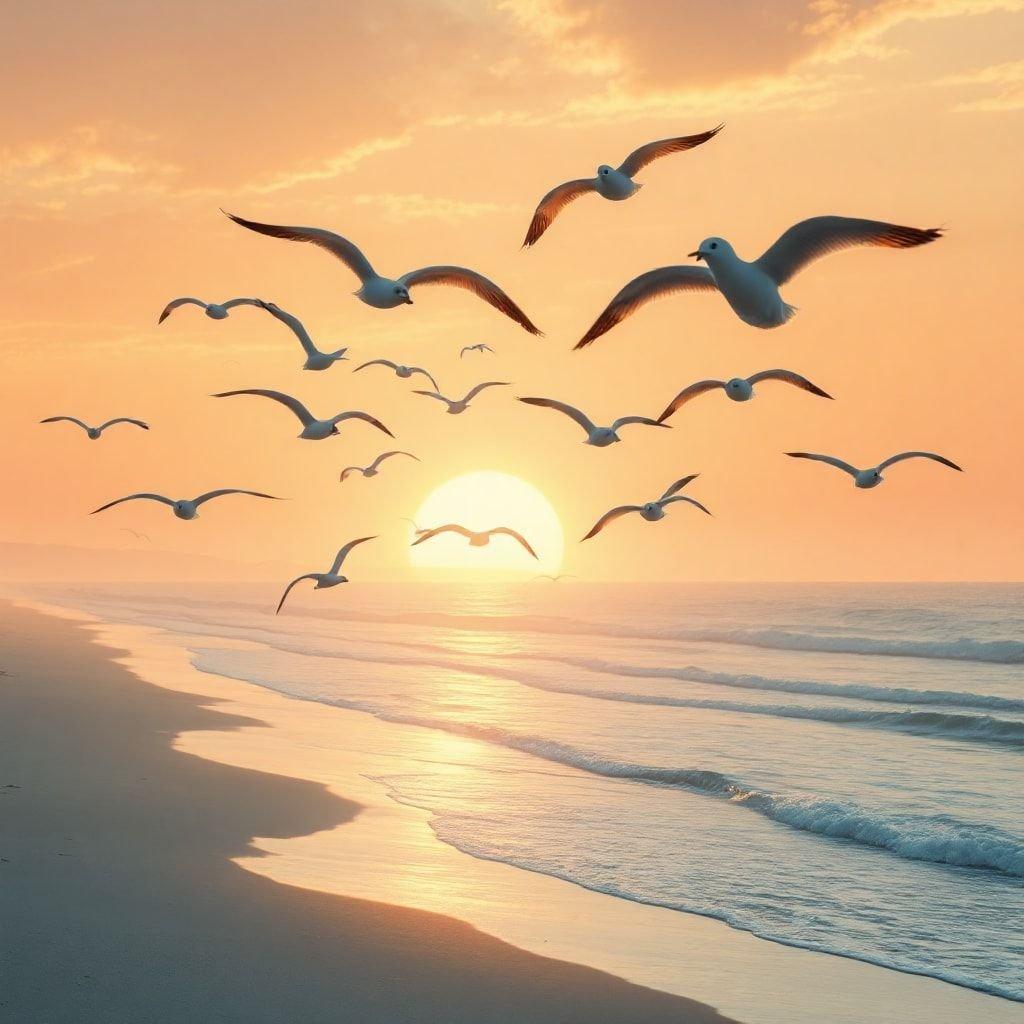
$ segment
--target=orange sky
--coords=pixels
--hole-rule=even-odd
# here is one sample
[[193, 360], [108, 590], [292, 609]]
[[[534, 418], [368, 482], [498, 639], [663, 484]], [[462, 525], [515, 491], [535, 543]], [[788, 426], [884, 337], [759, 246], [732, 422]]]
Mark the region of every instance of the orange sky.
[[[1022, 579], [1024, 571], [1024, 480], [1017, 448], [1024, 433], [1019, 329], [1024, 0], [783, 0], [770, 4], [575, 0], [380, 0], [362, 11], [334, 3], [96, 2], [17, 4], [0, 45], [0, 88], [7, 97], [0, 160], [0, 351], [3, 355], [1, 542], [106, 549], [117, 574], [139, 554], [125, 526], [147, 532], [154, 550], [180, 553], [183, 576], [200, 556], [318, 570], [341, 540], [376, 531], [385, 539], [358, 562], [363, 578], [410, 577], [403, 524], [436, 485], [459, 473], [488, 468], [518, 475], [547, 494], [567, 531], [564, 570], [589, 579]], [[782, 290], [801, 313], [771, 333], [744, 326], [718, 296], [682, 295], [649, 306], [582, 353], [570, 348], [619, 287], [641, 271], [684, 259], [707, 234], [724, 235], [751, 259], [792, 222], [826, 212], [949, 228], [944, 240], [915, 252], [857, 251], [822, 261]], [[494, 392], [456, 419], [385, 373], [303, 373], [295, 339], [262, 311], [243, 308], [217, 323], [188, 308], [156, 327], [163, 303], [179, 294], [270, 298], [302, 318], [322, 348], [348, 345], [357, 361], [383, 356], [427, 366], [452, 393], [487, 378], [515, 381], [514, 393], [561, 397], [604, 419], [635, 412], [656, 415], [682, 385], [785, 365], [837, 396], [832, 404], [777, 385], [743, 406], [710, 395], [674, 417], [672, 432], [639, 429], [608, 450], [585, 449], [573, 424]], [[547, 334], [538, 341], [466, 292], [420, 289], [414, 306], [381, 312], [356, 301], [352, 274], [318, 250], [247, 233], [217, 212], [220, 206], [258, 220], [327, 226], [352, 238], [386, 274], [434, 263], [463, 263], [495, 278]], [[647, 187], [626, 204], [586, 197], [565, 211], [533, 251], [519, 250], [534, 204], [550, 186], [620, 160], [641, 141], [707, 129], [722, 120], [728, 127], [705, 147], [657, 162], [637, 176]], [[340, 466], [370, 461], [387, 439], [357, 424], [328, 442], [298, 442], [288, 414], [254, 400], [213, 401], [210, 393], [234, 387], [279, 387], [324, 412], [356, 407], [380, 416], [423, 461], [338, 487]], [[141, 503], [90, 518], [89, 509], [135, 489], [189, 496], [215, 486], [244, 486], [289, 496], [288, 504], [224, 504], [190, 524]], [[625, 521], [581, 547], [575, 540], [610, 506], [653, 498], [677, 475], [700, 471], [693, 492], [717, 513], [713, 522], [679, 512], [657, 525]], [[788, 449], [830, 452], [866, 466], [907, 447], [939, 451], [966, 467], [962, 477], [927, 462], [896, 467], [879, 490], [859, 493], [842, 474], [781, 456]], [[131, 414], [152, 422], [150, 434], [127, 430], [92, 445], [70, 427], [37, 426], [43, 416], [67, 412], [92, 420]], [[461, 346], [487, 341], [498, 355], [458, 360]]]

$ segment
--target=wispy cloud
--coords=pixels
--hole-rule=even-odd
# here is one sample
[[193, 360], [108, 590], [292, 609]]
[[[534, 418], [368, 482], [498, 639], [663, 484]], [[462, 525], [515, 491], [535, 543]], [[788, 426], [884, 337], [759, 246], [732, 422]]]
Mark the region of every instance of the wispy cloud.
[[1007, 62], [941, 78], [933, 82], [935, 86], [981, 88], [996, 86], [995, 91], [976, 98], [958, 101], [952, 108], [955, 112], [1006, 112], [1024, 109], [1024, 61]]
[[467, 201], [445, 197], [433, 197], [418, 193], [357, 194], [353, 201], [358, 205], [378, 207], [385, 219], [398, 223], [416, 220], [433, 219], [449, 222], [456, 222], [474, 218], [504, 209], [501, 205], [485, 201]]

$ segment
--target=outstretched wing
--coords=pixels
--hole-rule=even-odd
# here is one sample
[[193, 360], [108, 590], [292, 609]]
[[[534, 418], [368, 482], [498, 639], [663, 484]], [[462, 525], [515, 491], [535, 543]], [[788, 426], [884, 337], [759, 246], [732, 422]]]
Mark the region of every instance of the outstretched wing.
[[709, 391], [725, 387], [725, 382], [720, 380], [708, 379], [694, 383], [680, 391], [659, 416], [658, 421], [663, 422], [675, 413], [680, 408], [694, 398]]
[[691, 474], [677, 480], [666, 489], [659, 500], [664, 501], [675, 494], [699, 476], [699, 474]]
[[624, 505], [612, 509], [604, 514], [581, 540], [581, 542], [593, 537], [603, 530], [608, 524], [621, 517], [629, 513], [640, 511], [642, 506], [636, 505]]
[[357, 372], [370, 366], [377, 365], [382, 365], [391, 368], [392, 370], [397, 369], [397, 364], [390, 360], [381, 358], [368, 361], [355, 368], [352, 372]]
[[174, 310], [185, 304], [193, 304], [201, 307], [205, 309], [208, 305], [204, 301], [193, 297], [181, 297], [171, 301], [165, 306], [158, 319], [158, 324], [163, 322]]
[[417, 529], [418, 536], [411, 546], [415, 546], [445, 532], [455, 532], [468, 538], [472, 537], [472, 531], [458, 524], [446, 524], [438, 527], [422, 530]]
[[245, 489], [226, 488], [208, 491], [194, 499], [194, 505], [199, 506], [212, 499], [226, 495], [235, 494], [240, 494], [275, 500], [283, 500], [278, 497], [260, 492]]
[[356, 539], [349, 542], [339, 549], [330, 570], [331, 575], [337, 574], [346, 558], [353, 548], [363, 543], [377, 538], [377, 534]]
[[346, 238], [328, 230], [310, 227], [273, 225], [250, 221], [223, 211], [234, 222], [253, 231], [274, 237], [310, 243], [326, 250], [339, 259], [364, 282], [376, 275], [370, 263], [358, 247]]
[[228, 300], [220, 304], [226, 309], [230, 309], [240, 305], [250, 305], [263, 307], [264, 303], [260, 300], [255, 298], [241, 297]]
[[314, 580], [318, 578], [320, 574], [313, 573], [309, 573], [300, 576], [291, 581], [286, 588], [277, 607], [275, 614], [279, 614], [282, 607], [290, 592], [295, 585], [300, 582], [307, 579]]
[[473, 387], [464, 397], [463, 402], [469, 402], [481, 392], [486, 389], [493, 386], [510, 386], [510, 382], [492, 381], [480, 383]]
[[580, 410], [566, 403], [542, 397], [519, 397], [518, 400], [526, 404], [554, 409], [571, 418], [589, 434], [595, 428], [595, 424]]
[[360, 411], [347, 411], [338, 414], [331, 420], [336, 424], [351, 419], [357, 419], [368, 423], [385, 433], [389, 436], [394, 437], [393, 433], [382, 423], [370, 414]]
[[934, 453], [919, 451], [908, 451], [888, 458], [879, 464], [879, 470], [883, 469], [898, 462], [915, 458], [923, 458], [932, 460], [958, 471], [963, 472], [963, 468], [944, 457]]
[[411, 367], [410, 369], [413, 375], [418, 374], [425, 376], [430, 382], [436, 390], [439, 387], [436, 381], [430, 373], [425, 369], [421, 367]]
[[126, 417], [117, 417], [109, 420], [100, 425], [98, 428], [101, 432], [107, 428], [116, 424], [123, 423], [131, 424], [148, 431], [150, 429], [148, 424], [140, 420]]
[[617, 431], [625, 425], [638, 424], [670, 429], [668, 425], [657, 420], [642, 416], [624, 416], [616, 419], [612, 424], [612, 430]]
[[831, 465], [845, 472], [854, 477], [858, 474], [857, 468], [844, 461], [834, 457], [821, 454], [800, 452], [787, 452], [786, 455], [791, 457], [821, 462]]
[[357, 466], [350, 466], [342, 470], [339, 478], [339, 482], [344, 482], [347, 478], [347, 477], [356, 472], [364, 473], [364, 468]]
[[399, 455], [405, 455], [417, 461], [420, 461], [418, 457], [406, 451], [397, 450], [382, 453], [374, 460], [370, 468], [376, 469], [386, 460], [391, 457]]
[[450, 406], [453, 404], [450, 400], [438, 392], [434, 392], [422, 390], [414, 390], [413, 393], [419, 395], [434, 398], [443, 402]]
[[711, 130], [694, 135], [665, 139], [646, 144], [633, 151], [623, 162], [617, 170], [631, 178], [644, 167], [663, 156], [692, 149], [708, 141], [720, 132], [725, 124], [720, 124]]
[[909, 248], [929, 243], [941, 237], [943, 229], [921, 229], [872, 220], [835, 216], [820, 216], [803, 221], [790, 228], [754, 263], [780, 287], [812, 262], [828, 254], [857, 246], [876, 246], [894, 248]]
[[141, 499], [157, 501], [173, 508], [175, 504], [173, 500], [159, 494], [144, 492], [140, 492], [117, 499], [102, 506], [94, 510], [91, 514], [95, 514], [103, 511], [124, 502]]
[[308, 426], [315, 419], [303, 403], [291, 396], [274, 390], [262, 389], [241, 389], [215, 394], [211, 397], [228, 397], [240, 395], [251, 395], [260, 396], [271, 399], [285, 406], [294, 413], [304, 426]]
[[776, 380], [788, 383], [811, 393], [817, 396], [832, 399], [831, 395], [821, 389], [804, 377], [792, 371], [781, 369], [774, 369], [757, 372], [748, 378], [750, 385], [766, 380]]
[[296, 336], [307, 355], [316, 354], [317, 350], [308, 332], [300, 320], [294, 315], [282, 309], [274, 303], [255, 300], [255, 304], [267, 311], [280, 322], [286, 325]]
[[487, 532], [491, 535], [507, 535], [517, 540], [532, 557], [539, 560], [537, 555], [533, 548], [523, 536], [512, 528], [500, 526], [491, 529]]
[[433, 266], [412, 271], [399, 278], [399, 282], [409, 288], [419, 285], [440, 284], [462, 288], [470, 291], [516, 322], [531, 334], [536, 335], [542, 334], [521, 309], [504, 291], [488, 278], [474, 271], [459, 266]]
[[632, 280], [620, 290], [574, 348], [579, 349], [587, 346], [632, 314], [642, 305], [669, 294], [681, 291], [717, 291], [712, 274], [705, 267], [685, 266], [668, 266], [649, 271]]
[[559, 185], [549, 191], [538, 204], [528, 229], [523, 247], [530, 247], [537, 242], [563, 208], [578, 197], [597, 190], [594, 179], [577, 179]]
[[84, 430], [88, 430], [89, 429], [88, 425], [76, 417], [68, 416], [54, 416], [43, 419], [39, 422], [42, 424], [60, 422], [65, 421], [74, 423]]
[[664, 506], [676, 502], [686, 502], [693, 505], [711, 517], [712, 514], [705, 506], [695, 499], [682, 495], [675, 495], [661, 499], [660, 504]]

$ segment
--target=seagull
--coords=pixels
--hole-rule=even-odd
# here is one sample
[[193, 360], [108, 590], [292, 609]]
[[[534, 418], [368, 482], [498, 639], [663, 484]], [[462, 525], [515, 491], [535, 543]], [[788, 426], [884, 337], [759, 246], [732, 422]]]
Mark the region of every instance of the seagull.
[[495, 351], [490, 346], [484, 343], [475, 344], [463, 347], [460, 352], [460, 359], [463, 358], [466, 352], [470, 352], [477, 351], [481, 353], [488, 352], [492, 353]]
[[383, 453], [374, 459], [372, 463], [366, 467], [351, 466], [344, 469], [339, 476], [342, 483], [347, 477], [356, 472], [361, 473], [363, 477], [372, 477], [378, 474], [380, 465], [387, 459], [393, 456], [401, 455], [405, 455], [417, 461], [421, 461], [417, 456], [405, 451], [389, 451]]
[[875, 467], [861, 470], [840, 459], [826, 455], [802, 452], [787, 452], [787, 456], [822, 462], [837, 467], [852, 476], [858, 489], [870, 489], [879, 485], [883, 480], [882, 471], [893, 464], [906, 460], [916, 458], [930, 459], [957, 471], [963, 472], [961, 467], [940, 455], [922, 451], [909, 451], [886, 458]]
[[658, 500], [639, 505], [624, 505], [612, 509], [602, 516], [582, 539], [584, 541], [593, 537], [603, 530], [608, 524], [626, 514], [636, 512], [647, 522], [657, 522], [666, 516], [665, 507], [674, 502], [688, 502], [707, 514], [711, 515], [710, 511], [697, 500], [677, 493], [699, 475], [693, 474], [678, 480], [669, 486]]
[[195, 520], [198, 516], [198, 510], [201, 505], [210, 500], [222, 496], [232, 494], [243, 494], [273, 500], [282, 500], [276, 496], [249, 490], [229, 488], [210, 491], [190, 500], [186, 499], [176, 500], [154, 493], [138, 493], [119, 498], [96, 509], [91, 514], [95, 514], [127, 501], [143, 499], [157, 501], [169, 506], [177, 518], [184, 520]]
[[395, 371], [396, 376], [403, 379], [407, 379], [414, 375], [419, 374], [425, 376], [436, 390], [438, 387], [437, 382], [430, 373], [421, 367], [409, 366], [399, 364], [387, 359], [377, 359], [366, 362], [356, 368], [353, 372], [357, 372], [367, 367], [375, 365], [382, 365], [390, 368]]
[[791, 384], [820, 397], [832, 399], [830, 395], [799, 374], [785, 369], [773, 369], [758, 372], [747, 378], [736, 377], [726, 381], [710, 379], [697, 382], [681, 390], [658, 418], [658, 422], [662, 423], [692, 399], [702, 394], [718, 389], [723, 389], [728, 398], [736, 402], [747, 402], [754, 396], [754, 385], [762, 381], [776, 380]]
[[293, 397], [274, 390], [262, 389], [242, 389], [215, 394], [211, 397], [221, 398], [242, 395], [253, 395], [266, 397], [280, 403], [290, 409], [302, 423], [303, 429], [298, 436], [302, 439], [321, 440], [339, 433], [337, 424], [347, 419], [358, 419], [368, 423], [392, 437], [392, 432], [378, 420], [365, 412], [357, 411], [346, 411], [324, 420], [315, 418], [303, 403]]
[[578, 579], [577, 576], [570, 574], [562, 574], [556, 575], [542, 574], [533, 577], [531, 581], [532, 582], [543, 579], [545, 579], [555, 583], [565, 579]]
[[88, 425], [76, 417], [68, 416], [54, 416], [40, 420], [41, 424], [67, 421], [75, 424], [84, 430], [90, 440], [98, 440], [105, 429], [119, 423], [127, 423], [148, 431], [150, 429], [148, 424], [138, 419], [123, 417], [113, 418], [97, 426]]
[[209, 318], [216, 320], [222, 320], [227, 318], [231, 309], [240, 305], [249, 305], [260, 306], [264, 304], [260, 300], [253, 298], [235, 298], [222, 303], [207, 303], [197, 298], [191, 297], [182, 297], [171, 301], [164, 308], [158, 320], [158, 324], [163, 322], [174, 310], [183, 305], [190, 304], [202, 307]]
[[480, 383], [473, 388], [460, 400], [451, 400], [437, 392], [414, 390], [415, 394], [434, 398], [444, 402], [448, 405], [447, 414], [455, 415], [464, 412], [469, 406], [470, 401], [483, 390], [492, 386], [509, 386], [510, 382], [491, 381]]
[[130, 528], [120, 528], [122, 532], [128, 532], [133, 535], [136, 539], [143, 539], [151, 543], [151, 538], [146, 534]]
[[361, 286], [354, 294], [366, 304], [376, 308], [386, 309], [413, 302], [408, 291], [416, 285], [444, 284], [469, 290], [520, 325], [531, 334], [540, 335], [540, 331], [512, 299], [492, 281], [473, 270], [456, 266], [431, 266], [409, 272], [394, 280], [377, 274], [361, 250], [347, 239], [333, 232], [318, 228], [270, 225], [247, 220], [223, 211], [234, 222], [251, 230], [274, 237], [311, 243], [325, 249], [346, 264], [360, 280]]
[[349, 542], [340, 548], [329, 571], [325, 573], [308, 573], [300, 576], [291, 581], [286, 588], [281, 598], [275, 614], [279, 614], [287, 597], [294, 586], [301, 581], [309, 579], [316, 581], [313, 589], [327, 589], [349, 581], [347, 577], [338, 573], [347, 556], [354, 547], [367, 541], [377, 539], [375, 535], [356, 539]]
[[561, 412], [569, 417], [582, 427], [587, 436], [585, 444], [601, 448], [606, 447], [621, 440], [617, 431], [625, 425], [638, 424], [660, 427], [667, 427], [668, 425], [647, 417], [639, 416], [625, 416], [617, 418], [609, 427], [597, 426], [580, 410], [568, 404], [551, 399], [534, 397], [519, 397], [518, 400], [526, 404], [554, 409]]
[[749, 263], [741, 259], [725, 239], [714, 237], [705, 239], [691, 256], [706, 263], [706, 267], [670, 266], [653, 270], [639, 276], [622, 288], [574, 348], [585, 347], [651, 300], [679, 291], [720, 291], [739, 318], [749, 325], [766, 329], [782, 326], [796, 313], [796, 309], [781, 298], [778, 289], [814, 260], [830, 253], [857, 246], [876, 246], [903, 249], [930, 243], [942, 236], [942, 229], [919, 229], [877, 221], [836, 216], [820, 216], [803, 221], [790, 228], [758, 259]]
[[642, 186], [632, 180], [639, 171], [660, 157], [692, 149], [710, 140], [725, 126], [721, 124], [714, 129], [694, 135], [660, 140], [643, 145], [631, 153], [617, 169], [607, 165], [598, 166], [596, 177], [572, 180], [555, 187], [543, 197], [532, 218], [523, 246], [528, 247], [536, 243], [561, 211], [576, 198], [594, 192], [609, 200], [622, 201], [634, 195]]
[[320, 371], [328, 369], [337, 361], [346, 359], [347, 348], [342, 348], [330, 353], [322, 351], [318, 349], [301, 321], [293, 315], [283, 310], [273, 302], [257, 301], [258, 305], [284, 324], [294, 333], [306, 354], [307, 358], [301, 369], [313, 371]]
[[413, 542], [412, 547], [420, 544], [442, 533], [449, 532], [454, 532], [466, 537], [471, 547], [483, 547], [488, 545], [492, 536], [501, 535], [507, 535], [518, 541], [529, 554], [537, 560], [536, 552], [522, 535], [509, 527], [500, 526], [484, 531], [472, 531], [458, 524], [447, 524], [418, 532], [418, 538]]

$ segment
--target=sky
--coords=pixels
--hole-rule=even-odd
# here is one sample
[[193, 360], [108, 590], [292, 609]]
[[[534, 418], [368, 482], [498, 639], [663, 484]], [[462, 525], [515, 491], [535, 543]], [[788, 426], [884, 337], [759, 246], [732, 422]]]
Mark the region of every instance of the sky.
[[[323, 569], [345, 539], [379, 532], [382, 540], [359, 554], [358, 573], [368, 579], [416, 579], [429, 569], [409, 563], [407, 523], [437, 487], [460, 475], [492, 470], [522, 479], [550, 502], [566, 535], [562, 571], [593, 580], [1019, 580], [1024, 578], [1024, 480], [1017, 448], [1024, 433], [1019, 317], [1024, 119], [1024, 0], [789, 0], [711, 4], [664, 0], [380, 0], [372, 5], [230, 0], [39, 2], [12, 8], [0, 46], [0, 88], [6, 96], [0, 152], [0, 334], [5, 400], [0, 411], [4, 497], [0, 504], [1, 575], [74, 573], [199, 578]], [[624, 282], [650, 268], [682, 261], [708, 235], [724, 236], [752, 259], [792, 223], [825, 212], [948, 230], [942, 241], [913, 251], [856, 250], [817, 263], [782, 289], [800, 313], [782, 329], [761, 332], [740, 322], [717, 295], [679, 295], [648, 306], [583, 352], [571, 347]], [[472, 266], [501, 284], [546, 334], [538, 340], [465, 291], [420, 288], [413, 306], [377, 311], [354, 299], [355, 277], [320, 250], [250, 233], [226, 220], [220, 207], [258, 221], [325, 226], [350, 238], [388, 275], [438, 262]], [[638, 427], [609, 449], [584, 448], [578, 428], [555, 413], [515, 403], [514, 394], [550, 396], [577, 404], [601, 421], [632, 412], [656, 416], [680, 388], [700, 378], [742, 376], [778, 365], [802, 373], [837, 398], [829, 403], [779, 384], [742, 406], [712, 394], [683, 409], [664, 432]], [[613, 164], [648, 140], [703, 131], [723, 121], [726, 128], [706, 146], [653, 163], [637, 176], [645, 188], [624, 204], [584, 197], [564, 211], [534, 249], [520, 249], [535, 204], [551, 186]], [[161, 307], [176, 295], [264, 297], [297, 314], [323, 349], [349, 345], [352, 360], [324, 373], [303, 373], [296, 341], [264, 311], [242, 307], [218, 323], [187, 307], [157, 327]], [[398, 442], [356, 423], [328, 442], [301, 442], [289, 414], [257, 399], [212, 400], [211, 393], [237, 387], [278, 387], [326, 414], [359, 407], [383, 419]], [[138, 489], [188, 497], [220, 485], [253, 488], [289, 498], [279, 503], [227, 499], [190, 524], [140, 502], [90, 517], [91, 508]], [[387, 373], [349, 371], [378, 356], [427, 367], [452, 394], [485, 379], [511, 381], [456, 418]], [[829, 452], [866, 467], [901, 449], [938, 450], [966, 468], [962, 476], [925, 461], [895, 467], [878, 490], [858, 492], [842, 473], [782, 456], [787, 449]], [[716, 515], [677, 506], [663, 523], [624, 520], [583, 545], [577, 541], [607, 508], [656, 498], [677, 476], [700, 472], [691, 489]], [[127, 414], [151, 422], [149, 434], [126, 428], [92, 444], [71, 427], [37, 422], [63, 412], [94, 421]], [[386, 447], [409, 448], [423, 461], [393, 460], [376, 479], [337, 481], [344, 465], [365, 464]], [[461, 346], [487, 342], [496, 354], [458, 358]]]

